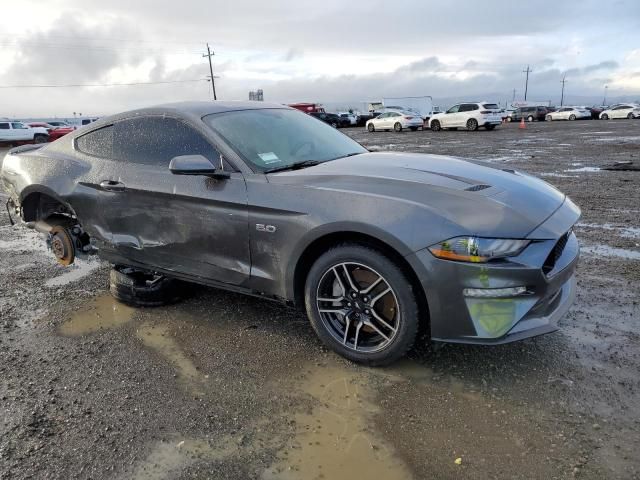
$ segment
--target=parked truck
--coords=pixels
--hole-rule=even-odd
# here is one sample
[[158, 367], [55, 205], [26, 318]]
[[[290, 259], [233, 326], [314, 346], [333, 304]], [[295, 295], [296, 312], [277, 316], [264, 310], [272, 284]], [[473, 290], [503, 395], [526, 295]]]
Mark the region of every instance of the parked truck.
[[21, 122], [8, 119], [0, 119], [0, 145], [20, 145], [30, 143], [45, 143], [49, 141], [49, 134], [46, 128], [40, 127], [31, 127]]
[[325, 113], [325, 109], [321, 104], [315, 103], [310, 103], [302, 102], [300, 103], [287, 104], [289, 105], [287, 106], [297, 109], [306, 113]]

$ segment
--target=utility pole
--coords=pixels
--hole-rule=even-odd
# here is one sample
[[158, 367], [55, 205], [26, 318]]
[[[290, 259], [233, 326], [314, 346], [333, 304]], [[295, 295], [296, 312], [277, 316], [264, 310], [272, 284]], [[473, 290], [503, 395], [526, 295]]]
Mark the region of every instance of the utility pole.
[[562, 84], [562, 90], [560, 106], [562, 107], [563, 106], [564, 92], [566, 80], [566, 75], [565, 73], [561, 82]]
[[512, 100], [512, 104], [515, 101], [516, 91], [515, 87], [513, 90]]
[[524, 72], [522, 73], [526, 73], [526, 79], [525, 88], [524, 99], [526, 102], [527, 98], [528, 88], [528, 83], [529, 73], [533, 72], [532, 71], [529, 67], [529, 65], [527, 65], [527, 69], [522, 71]]
[[604, 96], [602, 105], [604, 106], [606, 105], [606, 101], [608, 85], [605, 85], [604, 88]]
[[212, 66], [212, 61], [211, 57], [215, 55], [215, 53], [210, 50], [210, 47], [208, 43], [206, 44], [207, 48], [207, 54], [203, 54], [202, 56], [208, 58], [210, 70], [210, 75], [214, 100], [217, 100], [214, 76]]

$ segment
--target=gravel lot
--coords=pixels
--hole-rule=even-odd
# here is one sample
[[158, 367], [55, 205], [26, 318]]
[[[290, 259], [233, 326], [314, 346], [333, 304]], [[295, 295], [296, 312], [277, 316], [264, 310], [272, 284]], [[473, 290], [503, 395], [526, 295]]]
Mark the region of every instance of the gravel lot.
[[537, 174], [571, 196], [584, 212], [576, 231], [583, 247], [576, 302], [558, 333], [496, 348], [450, 345], [432, 348], [422, 341], [406, 360], [386, 369], [365, 369], [344, 361], [321, 346], [303, 314], [273, 303], [206, 288], [195, 288], [188, 300], [166, 308], [135, 310], [116, 304], [107, 293], [107, 266], [96, 260], [66, 268], [56, 265], [39, 235], [21, 226], [10, 226], [4, 210], [0, 218], [0, 479], [206, 479], [277, 479], [533, 478], [640, 479], [640, 172], [599, 171], [597, 167], [615, 160], [640, 160], [640, 120], [529, 123], [524, 131], [509, 123], [492, 132], [478, 131], [371, 133], [351, 128], [344, 132], [371, 148], [453, 155]]

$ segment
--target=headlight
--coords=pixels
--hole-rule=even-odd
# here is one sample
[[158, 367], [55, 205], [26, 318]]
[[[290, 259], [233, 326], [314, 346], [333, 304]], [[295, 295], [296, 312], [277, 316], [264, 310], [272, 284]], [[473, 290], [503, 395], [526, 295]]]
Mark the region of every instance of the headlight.
[[496, 239], [472, 237], [456, 237], [428, 247], [431, 253], [438, 258], [465, 262], [480, 263], [485, 263], [494, 259], [518, 255], [530, 242], [529, 240], [507, 239]]

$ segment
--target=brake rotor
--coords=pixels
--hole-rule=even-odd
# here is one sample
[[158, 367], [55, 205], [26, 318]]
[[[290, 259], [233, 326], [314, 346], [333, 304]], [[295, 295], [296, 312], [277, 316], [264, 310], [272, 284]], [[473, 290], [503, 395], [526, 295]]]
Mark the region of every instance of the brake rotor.
[[[378, 276], [372, 271], [359, 268], [355, 268], [352, 273], [354, 279], [360, 288], [365, 288], [370, 285], [378, 279]], [[377, 312], [381, 313], [384, 318], [395, 318], [395, 303], [392, 295], [386, 295], [381, 299], [381, 308], [376, 308]], [[366, 325], [364, 325], [361, 330], [368, 332], [374, 332], [374, 329]], [[374, 291], [378, 290], [377, 287]]]
[[73, 263], [75, 258], [75, 249], [71, 235], [66, 229], [60, 226], [54, 226], [50, 232], [50, 245], [53, 253], [58, 263], [62, 265], [67, 266]]

